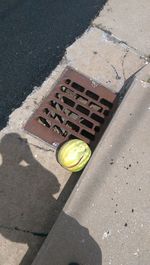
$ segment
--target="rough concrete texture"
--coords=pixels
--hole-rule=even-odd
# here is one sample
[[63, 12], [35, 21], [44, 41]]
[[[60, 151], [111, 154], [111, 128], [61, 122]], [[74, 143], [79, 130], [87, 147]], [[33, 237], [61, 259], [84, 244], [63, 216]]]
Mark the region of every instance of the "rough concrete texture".
[[118, 92], [126, 79], [140, 68], [145, 62], [145, 60], [135, 53], [135, 51], [124, 44], [120, 44], [115, 38], [113, 38], [108, 34], [96, 28], [91, 27], [81, 38], [76, 40], [76, 42], [67, 49], [66, 56], [69, 64], [77, 70], [80, 71], [88, 76], [105, 85], [113, 91]]
[[[23, 129], [25, 123], [43, 99], [51, 90], [55, 82], [68, 64], [97, 81], [102, 83], [114, 91], [119, 91], [127, 78], [145, 64], [145, 59], [140, 57], [135, 49], [129, 47], [108, 33], [95, 27], [90, 27], [81, 38], [77, 39], [75, 43], [68, 48], [62, 62], [46, 80], [40, 88], [35, 88], [32, 94], [28, 96], [26, 100], [21, 107], [13, 111], [10, 117], [8, 125], [0, 133], [0, 231], [1, 235], [0, 240], [1, 249], [0, 254], [0, 264], [19, 265], [26, 265], [30, 264], [42, 242], [45, 238], [62, 207], [69, 193], [63, 189], [68, 180], [70, 181], [70, 173], [60, 167], [55, 158], [55, 154], [49, 145], [32, 136], [27, 134]], [[84, 234], [87, 239], [87, 249], [91, 249], [91, 245], [97, 259], [101, 259], [101, 254], [99, 251], [99, 247], [85, 229], [76, 221], [64, 213], [64, 221], [71, 225], [69, 230], [76, 231], [80, 239]], [[86, 201], [78, 201], [79, 212], [84, 213], [84, 209], [90, 198]], [[83, 245], [84, 240], [77, 240], [79, 245], [78, 254]], [[97, 240], [93, 230], [89, 222], [89, 228], [92, 235]], [[99, 224], [106, 223], [106, 220], [101, 219]], [[92, 162], [96, 169], [97, 160]], [[87, 253], [85, 247], [84, 252], [83, 258]], [[104, 212], [104, 214], [109, 216], [110, 212]], [[88, 226], [84, 219], [83, 225]], [[99, 215], [94, 216], [99, 220]], [[105, 233], [101, 229], [99, 233]], [[96, 221], [92, 225], [97, 225]], [[81, 217], [79, 220], [82, 225]], [[74, 249], [74, 245], [72, 245], [72, 250]], [[97, 181], [93, 185], [97, 185]], [[91, 189], [92, 195], [94, 194]], [[106, 242], [105, 239], [102, 243]], [[72, 184], [74, 183], [74, 178]]]
[[23, 129], [25, 123], [32, 113], [38, 106], [43, 97], [49, 93], [58, 77], [62, 72], [65, 66], [65, 62], [59, 65], [53, 74], [43, 84], [41, 88], [36, 88], [32, 94], [27, 99], [20, 108], [15, 110], [10, 117], [8, 126], [1, 131], [0, 136], [0, 236], [0, 264], [19, 265], [26, 265], [31, 263], [47, 234], [50, 230], [64, 204], [67, 194], [65, 190], [63, 189], [70, 176], [69, 172], [65, 170], [57, 163], [54, 150], [50, 146], [36, 138], [26, 133]]
[[150, 145], [149, 130], [150, 108], [150, 84], [148, 79], [150, 78], [150, 64], [140, 72], [124, 99], [102, 140], [98, 145], [88, 165], [82, 175], [63, 211], [46, 240], [33, 265], [40, 265], [44, 263], [46, 265], [65, 265], [73, 261], [83, 265], [126, 265], [149, 264], [150, 256], [149, 248], [150, 244], [150, 211], [149, 207], [150, 195], [149, 191], [150, 187], [150, 165], [149, 161]]
[[[0, 264], [3, 265], [11, 265], [18, 264], [22, 265], [27, 264], [31, 264], [34, 256], [35, 256], [41, 245], [44, 239], [45, 238], [40, 238], [29, 233], [20, 232], [20, 231], [6, 230], [1, 228], [1, 233], [4, 231], [5, 235], [5, 238], [1, 235], [0, 236]], [[24, 257], [25, 264], [23, 261], [22, 261], [22, 257]], [[23, 238], [22, 239], [22, 240], [19, 239]], [[23, 256], [27, 255], [26, 256], [26, 257]]]
[[148, 0], [138, 1], [140, 0], [131, 0], [133, 1], [128, 0], [124, 1], [116, 0], [109, 0], [105, 6], [103, 10], [93, 23], [96, 26], [102, 29], [110, 31], [113, 35], [117, 36], [118, 39], [123, 41], [127, 43], [128, 45], [133, 47], [139, 51], [143, 55], [150, 56], [150, 32], [149, 28], [150, 24], [150, 1]]

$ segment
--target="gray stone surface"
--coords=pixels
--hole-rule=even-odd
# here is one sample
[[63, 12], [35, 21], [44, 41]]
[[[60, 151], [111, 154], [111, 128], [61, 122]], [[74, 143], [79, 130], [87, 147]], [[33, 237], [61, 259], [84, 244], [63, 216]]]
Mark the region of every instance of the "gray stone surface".
[[[30, 264], [64, 203], [67, 193], [63, 189], [70, 178], [70, 173], [60, 167], [50, 146], [26, 133], [23, 128], [27, 120], [43, 99], [51, 90], [55, 82], [67, 65], [71, 66], [93, 79], [102, 83], [115, 92], [120, 90], [126, 79], [145, 64], [145, 59], [140, 57], [137, 46], [132, 48], [120, 41], [116, 38], [103, 30], [107, 28], [104, 22], [101, 31], [101, 25], [94, 21], [95, 27], [90, 27], [81, 38], [67, 48], [66, 53], [61, 63], [45, 81], [40, 88], [36, 88], [27, 98], [21, 107], [12, 112], [7, 127], [0, 132], [0, 265], [26, 265]], [[143, 173], [141, 163], [137, 164], [137, 173], [133, 171], [133, 176], [126, 175], [130, 169], [125, 169], [129, 163], [127, 154], [124, 160], [117, 156], [121, 148], [126, 154], [125, 143], [128, 135], [136, 133], [138, 123], [134, 119], [133, 114], [129, 128], [133, 123], [133, 132], [129, 129], [123, 127], [122, 115], [119, 119], [108, 139], [115, 143], [109, 150], [105, 142], [100, 145], [95, 152], [96, 162], [93, 158], [80, 181], [81, 191], [77, 186], [71, 199], [58, 221], [59, 227], [59, 234], [52, 231], [52, 237], [54, 241], [47, 240], [38, 256], [36, 262], [43, 265], [43, 257], [40, 253], [49, 251], [49, 243], [54, 251], [54, 244], [58, 244], [56, 250], [51, 253], [51, 259], [60, 251], [64, 258], [63, 262], [61, 254], [58, 265], [67, 262], [69, 258], [76, 259], [77, 253], [79, 258], [88, 265], [88, 260], [93, 258], [93, 252], [95, 257], [95, 264], [101, 264], [101, 257], [105, 264], [111, 264], [111, 258], [119, 245], [113, 248], [115, 240], [122, 247], [120, 251], [129, 249], [125, 243], [130, 239], [129, 233], [129, 226], [124, 230], [124, 224], [127, 220], [127, 213], [133, 217], [132, 227], [138, 217], [137, 212], [143, 214], [140, 206], [136, 206], [137, 210], [132, 213], [128, 210], [129, 200], [123, 205], [126, 191], [127, 199], [131, 197], [131, 206], [134, 205], [135, 200], [141, 196], [141, 205], [145, 204], [142, 198], [144, 187], [132, 197], [133, 184], [138, 178], [134, 175]], [[137, 100], [138, 118], [141, 114], [143, 106], [140, 102], [140, 93], [148, 93], [146, 80], [150, 75], [146, 74], [141, 88], [134, 95], [134, 100]], [[135, 225], [135, 238], [141, 237], [141, 242], [148, 228], [147, 221], [143, 221], [143, 235], [140, 227]], [[114, 177], [113, 165], [109, 165], [111, 159], [116, 159], [115, 164], [122, 165], [121, 177]], [[148, 46], [145, 35], [140, 35], [141, 24], [139, 22], [137, 30], [142, 47], [142, 55]], [[112, 139], [117, 127], [124, 128], [116, 138]], [[134, 159], [142, 159], [138, 152], [131, 152]], [[133, 240], [135, 246], [134, 257], [139, 257], [135, 240]], [[130, 100], [130, 105], [126, 105], [126, 111], [135, 107]], [[147, 254], [146, 249], [147, 243], [145, 239], [143, 246], [143, 253]], [[118, 19], [121, 18], [121, 10], [118, 0]], [[106, 9], [102, 13], [103, 19], [108, 16]], [[126, 31], [126, 23], [122, 21], [122, 30]], [[47, 262], [44, 256], [44, 265], [48, 262], [52, 264], [48, 255]], [[147, 18], [148, 3], [147, 8], [142, 10]], [[142, 24], [143, 30], [147, 31], [147, 27]], [[66, 247], [60, 250], [62, 242]], [[111, 230], [108, 237], [106, 228]], [[131, 40], [134, 33], [130, 29]], [[123, 180], [128, 177], [126, 186]], [[142, 11], [134, 9], [137, 14]], [[132, 19], [130, 10], [128, 18]], [[118, 206], [119, 211], [113, 214]], [[133, 11], [132, 3], [128, 3]], [[71, 179], [72, 187], [75, 180]], [[123, 197], [118, 197], [120, 191]], [[140, 232], [139, 237], [137, 231], [138, 227]], [[146, 160], [148, 155], [142, 156]], [[97, 187], [100, 191], [94, 192]], [[134, 248], [129, 244], [130, 250]], [[99, 232], [95, 232], [95, 226]], [[121, 141], [116, 144], [115, 140]], [[73, 241], [74, 234], [77, 235]], [[130, 140], [135, 140], [130, 136]], [[128, 231], [127, 236], [124, 232]], [[70, 250], [70, 256], [67, 255]]]
[[124, 1], [116, 0], [109, 0], [100, 14], [95, 20], [93, 24], [102, 29], [107, 30], [111, 32], [119, 39], [123, 41], [128, 43], [128, 45], [133, 47], [138, 50], [142, 54], [149, 56], [150, 54], [150, 29], [149, 31], [150, 23], [150, 1], [148, 0], [138, 1], [140, 0], [131, 0], [133, 1], [128, 0]]
[[26, 133], [23, 128], [27, 120], [33, 112], [39, 105], [41, 100], [49, 93], [58, 77], [62, 72], [64, 68], [64, 64], [58, 66], [50, 78], [45, 81], [40, 89], [36, 88], [34, 92], [30, 95], [20, 108], [15, 110], [11, 115], [8, 126], [0, 132], [0, 265], [26, 265], [31, 264], [43, 241], [50, 230], [64, 204], [67, 196], [67, 191], [63, 190], [71, 174], [61, 167], [56, 160], [55, 151], [48, 145], [36, 138]]
[[127, 46], [128, 45], [121, 44], [116, 40], [112, 38], [106, 33], [96, 28], [92, 27], [80, 38], [67, 49], [66, 54], [66, 58], [69, 64], [77, 70], [83, 73], [93, 79], [103, 84], [110, 89], [116, 92], [120, 90], [125, 80], [142, 66], [145, 64], [145, 60], [135, 53], [135, 51]]
[[149, 135], [150, 125], [150, 83], [147, 82], [150, 76], [150, 65], [148, 65], [137, 77], [134, 83], [128, 92], [102, 139], [98, 145], [91, 159], [81, 177], [63, 211], [46, 240], [33, 265], [59, 265], [57, 264], [65, 265], [72, 261], [77, 262], [83, 265], [122, 265], [128, 264], [133, 265], [141, 264], [148, 265], [150, 258], [150, 253], [149, 249], [150, 243], [150, 211], [149, 207], [150, 197], [150, 165], [149, 161], [150, 145], [150, 139]]
[[[27, 264], [31, 264], [33, 260], [34, 257], [38, 251], [41, 245], [44, 240], [44, 238], [40, 238], [29, 233], [26, 233], [9, 229], [5, 229], [0, 227], [0, 264], [3, 265], [11, 265], [18, 264], [22, 265]], [[5, 237], [3, 237], [3, 234], [5, 234]], [[23, 259], [24, 256], [24, 261]]]

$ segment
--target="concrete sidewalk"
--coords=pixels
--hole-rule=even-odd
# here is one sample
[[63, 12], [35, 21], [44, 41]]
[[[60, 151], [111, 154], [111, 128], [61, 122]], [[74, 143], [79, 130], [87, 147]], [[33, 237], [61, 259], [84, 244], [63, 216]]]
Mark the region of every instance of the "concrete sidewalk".
[[[119, 92], [125, 81], [134, 73], [148, 62], [150, 51], [149, 44], [149, 14], [150, 4], [148, 0], [141, 3], [135, 0], [131, 4], [129, 0], [121, 5], [119, 0], [109, 1], [104, 9], [81, 38], [67, 48], [66, 53], [60, 64], [40, 88], [35, 88], [34, 92], [28, 97], [21, 107], [11, 114], [8, 125], [0, 134], [1, 171], [0, 238], [1, 249], [0, 254], [0, 265], [26, 265], [31, 263], [43, 241], [46, 237], [62, 208], [68, 195], [62, 196], [64, 188], [70, 177], [70, 173], [60, 167], [55, 158], [55, 152], [47, 145], [24, 132], [23, 127], [27, 120], [43, 99], [50, 91], [65, 67], [69, 65], [93, 79], [104, 84], [113, 91]], [[145, 150], [145, 156], [139, 155], [139, 148], [137, 144], [143, 140], [148, 126], [148, 96], [149, 90], [146, 82], [141, 83], [141, 79], [148, 80], [150, 68], [146, 67], [142, 77], [138, 77], [137, 89], [132, 88], [104, 137], [98, 146], [90, 162], [86, 168], [70, 199], [44, 244], [36, 259], [34, 264], [64, 264], [69, 261], [68, 258], [81, 258], [86, 257], [86, 265], [93, 264], [93, 255], [87, 257], [87, 251], [95, 254], [95, 264], [106, 264], [124, 265], [129, 264], [138, 264], [135, 258], [139, 259], [139, 249], [141, 248], [141, 253], [147, 253], [147, 242], [143, 243], [143, 249], [138, 244], [138, 239], [143, 237], [148, 230], [147, 216], [140, 207], [139, 201], [144, 208], [144, 200], [148, 201], [148, 179], [141, 180], [140, 175], [148, 171], [148, 155]], [[79, 244], [75, 253], [71, 252], [73, 256], [68, 256], [68, 248], [63, 248], [60, 253], [63, 252], [59, 262], [55, 256], [64, 241], [64, 230], [67, 234], [66, 240], [75, 231], [78, 235], [76, 242], [72, 241], [72, 251]], [[132, 256], [131, 262], [123, 259], [123, 263], [119, 257], [118, 247], [122, 244], [122, 249], [128, 252], [128, 247], [132, 250], [130, 254], [137, 253]], [[143, 224], [145, 230], [141, 229], [138, 238], [137, 231], [129, 238], [135, 222], [139, 223], [136, 228]], [[124, 9], [128, 17], [133, 30], [129, 30], [129, 26], [123, 18]], [[142, 125], [138, 125], [135, 116], [128, 113], [138, 115]], [[148, 143], [143, 141], [143, 149], [148, 148]], [[71, 229], [67, 229], [63, 223], [70, 225]], [[145, 254], [145, 262], [149, 259], [148, 254]], [[127, 150], [133, 146], [134, 152]], [[81, 249], [84, 250], [84, 255], [81, 257]], [[148, 264], [140, 260], [139, 264]], [[131, 229], [129, 229], [128, 218], [130, 221]], [[147, 109], [144, 113], [144, 103]], [[132, 134], [130, 129], [129, 125], [132, 125]], [[135, 189], [142, 189], [137, 191], [133, 193]], [[60, 238], [58, 243], [56, 236]], [[135, 250], [131, 244], [135, 244]], [[141, 167], [144, 162], [145, 168]], [[139, 113], [143, 113], [142, 118]], [[123, 126], [127, 123], [127, 128]], [[133, 182], [136, 184], [134, 189]], [[137, 127], [139, 132], [137, 136]], [[88, 228], [89, 232], [84, 227]]]
[[[71, 262], [88, 265], [124, 265], [129, 264], [134, 265], [141, 264], [148, 265], [150, 258], [149, 246], [150, 244], [150, 219], [149, 202], [150, 198], [149, 193], [150, 183], [149, 179], [150, 173], [149, 156], [150, 150], [149, 146], [150, 142], [149, 136], [150, 122], [149, 124], [150, 106], [150, 66], [148, 65], [137, 75], [135, 80], [93, 155], [67, 203], [33, 263], [33, 265], [49, 264], [58, 265], [58, 264], [65, 265]], [[149, 34], [148, 28], [149, 16], [147, 12], [150, 7], [148, 1], [137, 5], [137, 1], [131, 4], [131, 9], [128, 0], [125, 5], [118, 5], [118, 10], [116, 7], [116, 1], [110, 1], [105, 7], [103, 11], [100, 15], [93, 23], [94, 26], [80, 39], [67, 50], [67, 59], [69, 59], [71, 64], [81, 71], [108, 85], [114, 91], [119, 91], [123, 83], [135, 70], [140, 59], [142, 66], [143, 57], [149, 58], [150, 47], [148, 46]], [[115, 31], [110, 32], [110, 29], [105, 26], [105, 20], [107, 23], [115, 20], [114, 13], [118, 19], [115, 25], [117, 29], [120, 28], [124, 34], [115, 35]], [[124, 7], [129, 18], [128, 26], [122, 17]], [[116, 78], [112, 78], [111, 71], [111, 65], [115, 67]], [[133, 31], [138, 35], [136, 47], [134, 44]], [[139, 20], [139, 13], [142, 25], [138, 28]], [[132, 31], [129, 32], [129, 25], [132, 25]], [[143, 14], [143, 4], [146, 4]], [[134, 16], [130, 14], [134, 9]], [[113, 6], [115, 6], [115, 12], [113, 13]], [[100, 24], [103, 19], [104, 25]], [[142, 33], [140, 36], [141, 28], [142, 26]]]
[[137, 76], [136, 80], [130, 89], [109, 127], [102, 140], [98, 145], [92, 157], [74, 190], [64, 209], [47, 238], [41, 250], [32, 265], [50, 265], [65, 265], [73, 261], [83, 265], [105, 265], [109, 264], [114, 265], [124, 265], [128, 264], [133, 265], [141, 264], [148, 265], [150, 258], [150, 208], [149, 210], [150, 195], [149, 191], [150, 185], [150, 165], [149, 161], [150, 147], [150, 139], [149, 135], [150, 123], [150, 83], [145, 82], [147, 78], [147, 74], [150, 70], [150, 66], [148, 66]]

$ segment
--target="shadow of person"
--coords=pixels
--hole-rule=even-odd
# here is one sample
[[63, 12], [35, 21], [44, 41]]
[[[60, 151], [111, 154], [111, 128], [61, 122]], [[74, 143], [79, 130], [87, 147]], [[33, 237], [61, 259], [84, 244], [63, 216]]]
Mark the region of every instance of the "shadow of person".
[[72, 217], [62, 211], [57, 221], [57, 224], [53, 226], [53, 227], [45, 242], [38, 255], [34, 261], [32, 265], [72, 265], [102, 265], [102, 254], [101, 250], [99, 246], [89, 233], [88, 229], [80, 225], [79, 222]]
[[[62, 208], [65, 201], [61, 200], [61, 195], [57, 201], [53, 195], [59, 191], [60, 185], [56, 177], [49, 171], [42, 167], [42, 166], [39, 162], [35, 160], [26, 139], [21, 138], [17, 133], [10, 133], [3, 137], [0, 143], [0, 153], [2, 160], [0, 168], [0, 233], [6, 238], [14, 242], [24, 243], [28, 245], [28, 251], [19, 265], [27, 265], [31, 264], [37, 253], [43, 241], [52, 227]], [[85, 251], [88, 258], [88, 252], [98, 253], [97, 260], [101, 260], [101, 251], [96, 243], [89, 234], [87, 229], [83, 227], [76, 221], [62, 212], [63, 218], [69, 229], [65, 231], [70, 231], [70, 240], [69, 238], [69, 234], [65, 233], [64, 238], [64, 245], [68, 246], [67, 248], [60, 249], [59, 237], [62, 237], [62, 231], [60, 230], [60, 235], [58, 235], [57, 246], [58, 251], [62, 252], [71, 259], [79, 257], [82, 262], [81, 253], [86, 245]], [[66, 253], [65, 250], [69, 249], [69, 245], [74, 249], [76, 248], [76, 256], [74, 257], [72, 251], [72, 256], [68, 255], [68, 250]], [[101, 264], [100, 262], [98, 263], [84, 263], [86, 265]], [[82, 239], [86, 237], [87, 244], [83, 244]], [[34, 240], [34, 237], [38, 237], [38, 239]], [[60, 261], [58, 264], [63, 265]], [[64, 198], [68, 198], [66, 194]], [[52, 255], [52, 261], [53, 259], [53, 253]]]
[[1, 141], [0, 146], [0, 152], [2, 159], [2, 163], [0, 167], [0, 222], [1, 234], [12, 241], [24, 243], [28, 244], [29, 250], [21, 265], [26, 265], [31, 263], [32, 257], [34, 251], [32, 248], [29, 234], [42, 237], [47, 234], [56, 218], [57, 213], [56, 208], [56, 199], [52, 196], [59, 191], [60, 185], [56, 177], [52, 173], [45, 169], [34, 159], [29, 146], [26, 140], [22, 138], [17, 134], [12, 133], [4, 136]]

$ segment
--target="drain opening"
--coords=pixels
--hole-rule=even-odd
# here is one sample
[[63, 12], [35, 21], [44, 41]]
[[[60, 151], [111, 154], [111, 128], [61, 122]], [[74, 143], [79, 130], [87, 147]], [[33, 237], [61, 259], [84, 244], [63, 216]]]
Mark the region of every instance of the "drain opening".
[[50, 113], [49, 112], [49, 109], [48, 108], [44, 108], [43, 112], [46, 114]]
[[61, 116], [55, 113], [55, 115], [53, 116], [51, 115], [52, 118], [60, 123], [63, 123], [64, 122], [64, 118]]
[[60, 126], [54, 125], [52, 129], [53, 131], [57, 133], [57, 134], [62, 136], [65, 137], [69, 134], [68, 133], [65, 129], [58, 127]]
[[77, 120], [79, 116], [74, 112], [68, 109], [64, 108], [63, 112], [64, 112], [65, 115], [70, 117], [71, 118], [75, 120]]
[[94, 132], [99, 132], [100, 131], [100, 127], [99, 126], [95, 126], [94, 130], [96, 131]]
[[80, 118], [80, 121], [79, 122], [89, 128], [93, 128], [93, 123], [89, 121], [84, 118]]
[[103, 118], [99, 116], [94, 113], [92, 113], [91, 116], [91, 118], [98, 122], [102, 123], [103, 124], [104, 123], [104, 119]]
[[100, 106], [92, 102], [89, 104], [90, 109], [91, 109], [95, 111], [102, 112], [103, 110], [104, 109]]
[[90, 112], [89, 110], [82, 106], [81, 105], [77, 105], [76, 109], [82, 113], [88, 116]]
[[56, 113], [57, 112], [53, 111], [53, 109], [49, 112], [48, 116], [52, 118], [53, 120], [55, 117]]
[[78, 84], [79, 83], [73, 82], [71, 86], [78, 91], [83, 92], [84, 92], [85, 88]]
[[77, 114], [71, 111], [70, 112], [68, 116], [75, 120], [77, 120], [79, 117]]
[[106, 106], [110, 109], [112, 109], [113, 105], [112, 103], [105, 99], [103, 97], [100, 101], [102, 104]]
[[81, 136], [82, 135], [92, 141], [95, 139], [95, 136], [87, 131], [83, 129], [81, 132]]
[[84, 97], [77, 94], [75, 98], [79, 103], [86, 105], [88, 102], [88, 100]]
[[[67, 69], [57, 83], [51, 92], [39, 107], [28, 121], [25, 127], [26, 130], [42, 139], [43, 140], [51, 144], [55, 143], [59, 144], [70, 139], [78, 138], [85, 141], [93, 148], [105, 129], [108, 122], [112, 116], [111, 114], [109, 119], [106, 117], [114, 112], [114, 105], [116, 101], [116, 95], [100, 84], [94, 87], [91, 80], [71, 69]], [[105, 118], [107, 122], [106, 121], [104, 125]]]
[[62, 94], [58, 93], [57, 92], [55, 96], [57, 96], [55, 97], [61, 100], [63, 103], [63, 98]]
[[63, 97], [63, 102], [68, 105], [72, 107], [74, 107], [75, 103], [75, 102], [68, 98], [64, 96]]
[[40, 124], [47, 127], [48, 128], [52, 127], [51, 126], [50, 122], [46, 120], [46, 119], [41, 116], [39, 116], [37, 120]]
[[75, 139], [81, 139], [76, 136], [71, 134], [71, 135], [68, 136], [69, 141], [70, 140]]
[[75, 95], [74, 91], [69, 88], [65, 87], [66, 86], [61, 86], [61, 91], [67, 94], [75, 96], [73, 95]]
[[80, 127], [70, 121], [67, 121], [66, 124], [66, 126], [72, 129], [73, 131], [78, 132], [80, 128]]
[[99, 96], [93, 92], [88, 90], [87, 89], [86, 94], [87, 96], [95, 100], [98, 100], [99, 98]]
[[57, 110], [60, 111], [63, 109], [63, 106], [55, 101], [53, 100], [52, 100], [49, 102], [50, 106], [51, 106]]
[[63, 94], [57, 93], [56, 92], [56, 96], [55, 94], [56, 98], [57, 98], [63, 103], [64, 103], [72, 107], [74, 107], [75, 103], [75, 102], [71, 100], [71, 99], [67, 97], [62, 95]]
[[106, 117], [107, 116], [109, 115], [109, 110], [104, 110], [103, 113]]
[[71, 80], [70, 79], [66, 79], [65, 82], [66, 84], [70, 84], [71, 82]]

